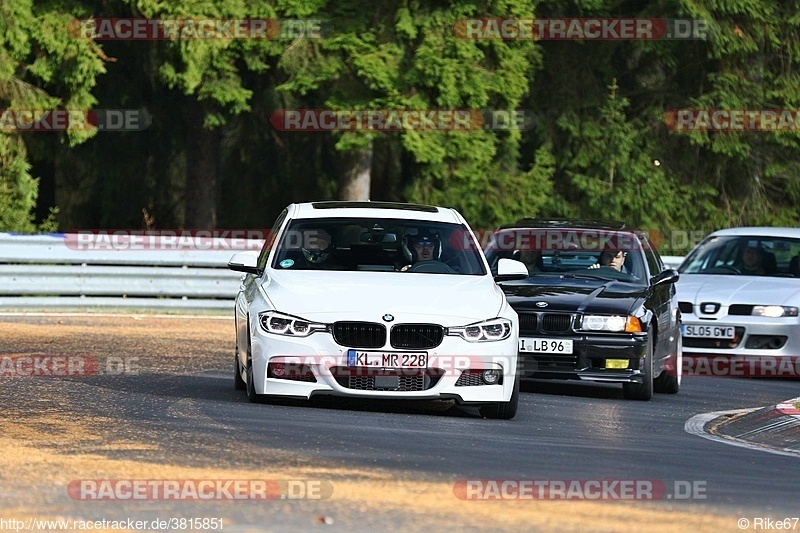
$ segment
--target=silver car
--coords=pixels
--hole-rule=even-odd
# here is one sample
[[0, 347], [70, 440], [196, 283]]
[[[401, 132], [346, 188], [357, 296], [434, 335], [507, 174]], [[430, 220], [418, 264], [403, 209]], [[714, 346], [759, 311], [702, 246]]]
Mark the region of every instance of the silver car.
[[684, 356], [701, 355], [767, 361], [780, 356], [791, 356], [795, 361], [800, 352], [800, 263], [800, 228], [749, 227], [729, 229], [714, 232], [702, 241], [686, 258], [679, 268], [681, 276], [676, 288], [683, 321], [682, 333]]

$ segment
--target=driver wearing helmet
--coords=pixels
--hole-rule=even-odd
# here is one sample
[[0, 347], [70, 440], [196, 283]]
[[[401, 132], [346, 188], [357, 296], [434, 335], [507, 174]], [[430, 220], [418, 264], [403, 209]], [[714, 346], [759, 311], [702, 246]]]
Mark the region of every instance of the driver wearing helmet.
[[415, 234], [405, 234], [403, 241], [403, 249], [404, 255], [412, 262], [399, 269], [405, 271], [420, 262], [438, 260], [441, 255], [441, 244], [438, 234], [426, 230], [422, 230]]
[[323, 265], [329, 258], [334, 248], [333, 241], [330, 233], [324, 229], [319, 229], [306, 232], [301, 247], [302, 254], [307, 263], [308, 268], [325, 268]]

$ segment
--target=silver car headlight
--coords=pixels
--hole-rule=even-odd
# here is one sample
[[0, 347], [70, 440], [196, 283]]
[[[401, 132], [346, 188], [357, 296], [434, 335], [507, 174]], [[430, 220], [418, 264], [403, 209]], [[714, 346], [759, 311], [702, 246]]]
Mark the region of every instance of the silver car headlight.
[[798, 317], [798, 307], [784, 306], [775, 305], [761, 306], [758, 305], [753, 307], [752, 314], [753, 316], [776, 317]]
[[275, 311], [266, 311], [259, 314], [259, 323], [263, 331], [274, 334], [298, 337], [306, 337], [317, 331], [323, 331], [327, 330], [327, 325], [306, 320], [302, 318], [289, 315]]
[[500, 341], [509, 338], [512, 332], [512, 324], [511, 320], [500, 318], [493, 319], [465, 326], [447, 328], [447, 335], [458, 336], [470, 342], [485, 342]]
[[625, 316], [584, 315], [581, 320], [581, 325], [580, 329], [583, 331], [602, 332], [625, 332], [634, 333], [643, 331], [640, 320], [636, 317], [630, 315]]

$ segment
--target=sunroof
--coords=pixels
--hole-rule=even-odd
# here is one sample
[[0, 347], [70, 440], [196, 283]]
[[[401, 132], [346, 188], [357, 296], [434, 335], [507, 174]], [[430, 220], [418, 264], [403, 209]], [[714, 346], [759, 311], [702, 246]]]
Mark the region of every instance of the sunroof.
[[390, 209], [412, 211], [417, 211], [433, 213], [438, 213], [438, 207], [419, 204], [398, 203], [390, 202], [368, 202], [346, 201], [329, 201], [327, 202], [316, 202], [312, 203], [313, 208], [318, 209], [354, 208]]

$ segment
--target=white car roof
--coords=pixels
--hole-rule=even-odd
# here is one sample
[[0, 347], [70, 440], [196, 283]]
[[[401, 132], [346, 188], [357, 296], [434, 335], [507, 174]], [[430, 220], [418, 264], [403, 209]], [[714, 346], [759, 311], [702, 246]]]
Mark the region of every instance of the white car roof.
[[741, 236], [764, 237], [789, 237], [800, 238], [800, 228], [778, 227], [743, 227], [739, 228], [730, 228], [714, 232], [709, 236]]
[[323, 218], [385, 218], [455, 223], [461, 223], [462, 219], [454, 209], [416, 204], [381, 202], [320, 201], [314, 202], [293, 204], [289, 205], [289, 216], [294, 219]]

